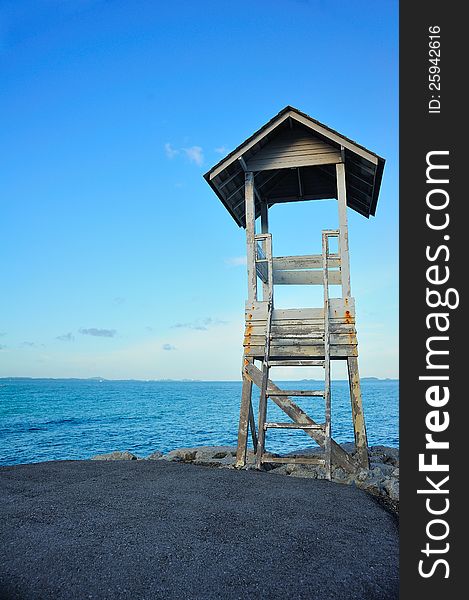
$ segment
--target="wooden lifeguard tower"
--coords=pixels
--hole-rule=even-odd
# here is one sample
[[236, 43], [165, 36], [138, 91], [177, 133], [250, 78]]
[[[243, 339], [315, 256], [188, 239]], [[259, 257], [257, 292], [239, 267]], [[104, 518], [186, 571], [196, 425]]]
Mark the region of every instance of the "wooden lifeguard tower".
[[[368, 448], [359, 377], [357, 336], [355, 326], [355, 303], [351, 293], [348, 242], [347, 206], [367, 218], [375, 213], [385, 159], [290, 106], [287, 106], [203, 176], [239, 226], [246, 228], [247, 248], [248, 297], [246, 302], [242, 393], [238, 434], [237, 467], [243, 467], [246, 462], [248, 432], [250, 428], [258, 467], [270, 462], [323, 464], [330, 479], [332, 462], [351, 473], [359, 466], [368, 468]], [[268, 224], [268, 210], [277, 203], [337, 198], [339, 228], [322, 230], [322, 254], [275, 257], [272, 252], [272, 238]], [[356, 452], [354, 459], [331, 438], [330, 360], [343, 360], [347, 362]], [[324, 457], [275, 457], [264, 452], [266, 431], [273, 429], [301, 429], [324, 448]], [[281, 390], [270, 380], [269, 371], [275, 366], [316, 367], [324, 368], [324, 390]], [[323, 305], [319, 307], [276, 309], [274, 303], [275, 285], [323, 285]], [[324, 402], [325, 423], [317, 423], [294, 401], [294, 397], [310, 397], [314, 401]], [[278, 423], [266, 422], [268, 399], [285, 412], [291, 421]], [[251, 396], [253, 383], [260, 388], [258, 423], [256, 428]], [[341, 285], [341, 297], [329, 297], [329, 285]], [[330, 252], [329, 240], [336, 237], [338, 250]], [[256, 222], [260, 217], [260, 231], [256, 233]]]

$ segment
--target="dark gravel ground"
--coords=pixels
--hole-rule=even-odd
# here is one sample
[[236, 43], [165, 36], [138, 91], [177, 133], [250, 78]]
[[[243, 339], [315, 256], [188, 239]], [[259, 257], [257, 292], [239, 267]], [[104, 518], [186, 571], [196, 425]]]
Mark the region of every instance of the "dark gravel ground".
[[265, 473], [210, 468], [162, 461], [63, 461], [0, 468], [0, 598], [72, 600], [95, 599], [163, 600], [210, 599], [308, 599], [373, 600], [398, 598], [398, 532], [395, 518], [378, 505], [373, 498], [355, 487], [314, 480], [275, 476]]

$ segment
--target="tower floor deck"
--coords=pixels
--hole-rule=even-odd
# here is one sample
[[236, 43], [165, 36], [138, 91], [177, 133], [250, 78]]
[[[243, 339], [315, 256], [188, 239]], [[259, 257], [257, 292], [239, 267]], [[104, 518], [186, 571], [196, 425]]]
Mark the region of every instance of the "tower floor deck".
[[[290, 359], [303, 358], [324, 359], [324, 308], [301, 308], [299, 309], [274, 309], [272, 319], [270, 354], [271, 359]], [[331, 359], [339, 360], [358, 356], [358, 348], [355, 324], [355, 307], [353, 298], [330, 299], [330, 351]], [[247, 304], [245, 316], [245, 331], [243, 343], [245, 358], [263, 359], [265, 350], [266, 321], [267, 313], [267, 302], [259, 301]]]

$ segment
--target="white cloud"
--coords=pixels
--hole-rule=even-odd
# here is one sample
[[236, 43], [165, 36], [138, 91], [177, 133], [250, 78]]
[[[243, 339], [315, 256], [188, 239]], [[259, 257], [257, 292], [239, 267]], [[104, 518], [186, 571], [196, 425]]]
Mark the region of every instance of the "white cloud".
[[230, 266], [239, 266], [246, 265], [247, 263], [247, 257], [245, 256], [236, 256], [234, 257], [230, 257], [225, 259], [225, 264], [226, 264]]
[[221, 146], [214, 149], [216, 153], [223, 155], [228, 154], [229, 150], [228, 148], [224, 146]]
[[169, 159], [173, 159], [175, 156], [179, 154], [179, 150], [175, 149], [169, 142], [167, 143], [166, 143], [164, 147], [166, 155]]
[[194, 146], [183, 149], [189, 161], [194, 163], [198, 166], [202, 165], [204, 161], [203, 149], [199, 146]]
[[194, 146], [179, 149], [174, 147], [171, 143], [167, 142], [164, 146], [165, 152], [168, 159], [173, 159], [177, 156], [182, 154], [186, 156], [190, 162], [194, 163], [198, 166], [202, 166], [204, 162], [204, 155], [202, 147], [194, 145]]

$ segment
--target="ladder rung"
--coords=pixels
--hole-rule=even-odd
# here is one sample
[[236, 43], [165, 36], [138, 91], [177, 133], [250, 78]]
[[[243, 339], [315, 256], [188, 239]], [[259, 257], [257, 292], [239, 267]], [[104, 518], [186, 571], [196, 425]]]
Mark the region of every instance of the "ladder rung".
[[285, 428], [286, 429], [299, 429], [304, 430], [302, 429], [313, 430], [324, 430], [326, 425], [316, 424], [310, 424], [288, 423], [284, 423], [268, 422], [264, 424], [264, 428], [266, 429], [270, 428], [275, 429]]
[[267, 392], [267, 397], [280, 396], [306, 396], [325, 397], [325, 390], [277, 390], [273, 392]]
[[313, 457], [270, 457], [264, 456], [260, 459], [262, 463], [271, 463], [294, 464], [302, 464], [321, 465], [321, 466], [325, 465], [325, 461], [323, 458]]
[[306, 366], [310, 367], [312, 366], [325, 367], [325, 360], [275, 360], [273, 361], [269, 361], [269, 366]]

